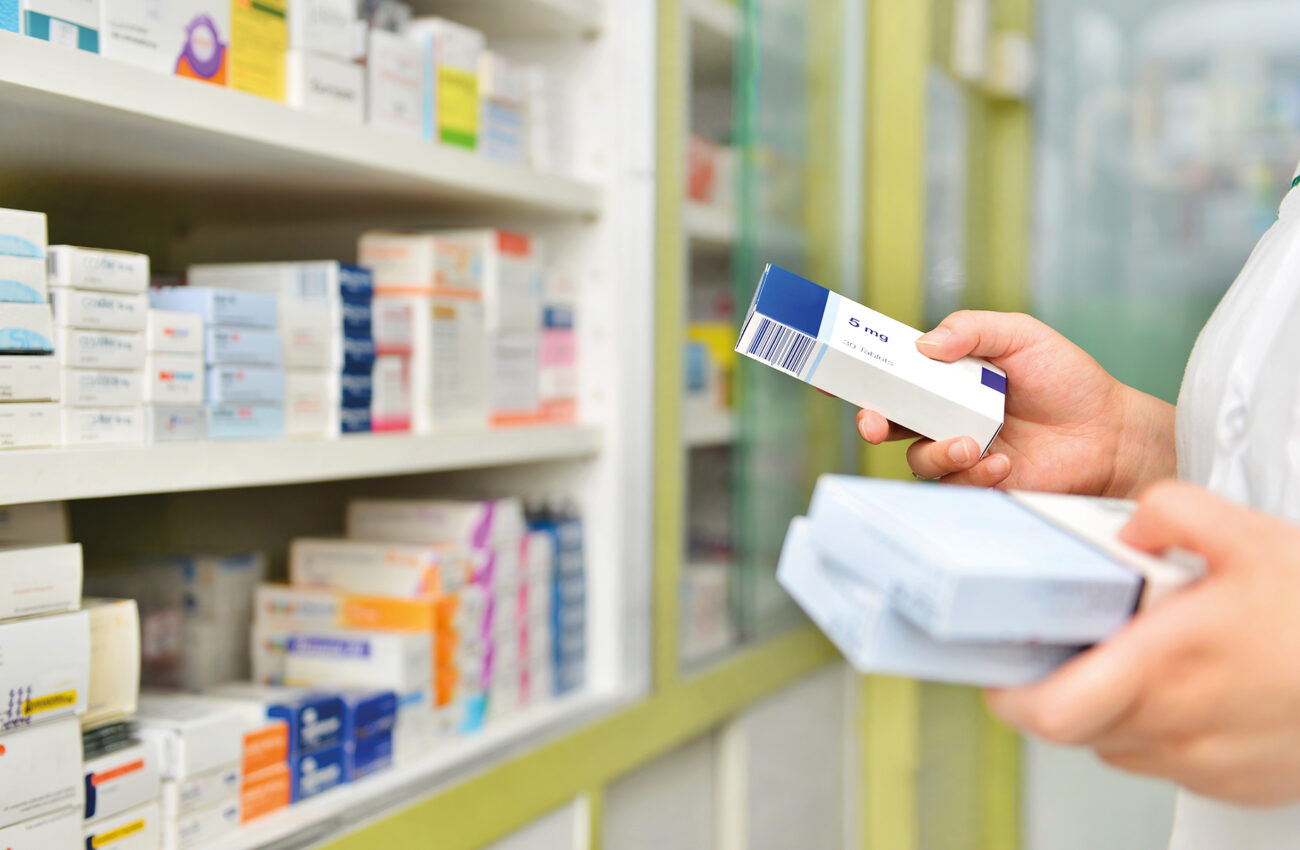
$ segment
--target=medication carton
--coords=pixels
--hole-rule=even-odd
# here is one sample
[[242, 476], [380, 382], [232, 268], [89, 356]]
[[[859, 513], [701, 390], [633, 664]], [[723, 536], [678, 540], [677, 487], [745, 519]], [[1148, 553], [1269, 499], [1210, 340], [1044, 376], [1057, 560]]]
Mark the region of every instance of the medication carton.
[[364, 124], [366, 115], [366, 82], [364, 68], [352, 61], [327, 55], [291, 49], [287, 56], [287, 102], [296, 109], [356, 124]]
[[131, 716], [136, 713], [141, 675], [141, 634], [137, 600], [88, 598], [82, 603], [90, 622], [90, 656], [91, 662], [87, 709], [82, 718], [83, 725], [92, 726]]
[[66, 502], [42, 502], [0, 506], [0, 544], [71, 543]]
[[147, 255], [123, 251], [84, 248], [66, 245], [54, 245], [48, 247], [47, 262], [48, 280], [50, 285], [61, 287], [128, 294], [143, 294], [148, 287], [150, 276], [150, 260]]
[[[1042, 515], [1017, 498], [997, 491], [942, 487], [828, 475], [819, 479], [809, 510], [809, 528], [824, 559], [870, 583], [902, 614], [937, 639], [950, 641], [1027, 642], [1078, 645], [1102, 640], [1121, 628], [1139, 607], [1143, 592], [1145, 562], [1152, 562], [1153, 599], [1166, 595], [1196, 573], [1131, 553], [1131, 560], [1119, 561], [1097, 542], [1099, 538], [1115, 551], [1119, 541], [1088, 532], [1083, 523], [1072, 529]], [[1075, 515], [1110, 510], [1109, 504], [1074, 496], [1069, 502], [1051, 500], [1058, 513], [1068, 504]], [[1113, 524], [1112, 536], [1124, 523]]]
[[372, 430], [378, 432], [406, 432], [411, 430], [412, 416], [411, 357], [402, 355], [381, 355], [376, 357], [372, 372], [373, 394], [371, 405]]
[[143, 332], [146, 328], [148, 301], [144, 295], [127, 295], [51, 286], [49, 291], [55, 324], [61, 328], [68, 328], [113, 331]]
[[133, 371], [117, 371], [71, 368], [60, 369], [61, 386], [59, 396], [68, 405], [94, 407], [129, 407], [142, 405], [145, 399], [145, 383], [140, 372]]
[[84, 841], [81, 846], [88, 848], [111, 848], [115, 850], [159, 850], [162, 844], [165, 825], [157, 803], [152, 802], [113, 816], [101, 819], [85, 826], [83, 831]]
[[221, 804], [169, 819], [164, 811], [162, 842], [161, 850], [186, 850], [191, 847], [212, 846], [238, 829], [241, 819], [239, 796]]
[[336, 398], [337, 375], [326, 371], [289, 369], [285, 373], [286, 398], [285, 403], [285, 434], [290, 437], [313, 437], [326, 438], [339, 435], [341, 427]]
[[528, 104], [530, 84], [529, 67], [492, 51], [484, 51], [480, 56], [479, 85], [481, 101], [481, 136], [479, 146], [485, 155], [497, 160], [524, 165], [528, 158]]
[[231, 682], [208, 690], [210, 696], [231, 701], [267, 721], [283, 723], [287, 729], [287, 748], [284, 760], [294, 761], [301, 755], [342, 745], [348, 737], [348, 705], [338, 693], [297, 688], [260, 685], [251, 683]]
[[89, 621], [86, 612], [73, 612], [0, 622], [0, 658], [4, 659], [0, 672], [0, 734], [85, 713], [87, 702], [90, 658]]
[[53, 318], [49, 305], [43, 304], [8, 303], [0, 302], [0, 354], [18, 354], [27, 355], [54, 352]]
[[45, 213], [0, 208], [0, 256], [44, 260], [47, 248], [47, 222]]
[[509, 541], [516, 549], [525, 529], [522, 504], [517, 498], [486, 501], [355, 499], [349, 502], [347, 512], [347, 534], [351, 539], [416, 543], [447, 543], [482, 548]]
[[351, 595], [328, 588], [271, 584], [263, 584], [257, 589], [257, 620], [260, 625], [282, 627], [290, 631], [301, 630], [363, 629], [410, 633], [431, 633], [437, 629], [437, 614], [433, 599], [406, 599], [368, 595]]
[[157, 751], [150, 743], [137, 743], [96, 758], [86, 760], [83, 768], [85, 796], [85, 821], [92, 822], [114, 816], [131, 809], [156, 801], [159, 797], [161, 784]]
[[18, 730], [3, 736], [0, 740], [4, 767], [0, 772], [0, 827], [7, 827], [20, 822], [43, 817], [70, 806], [83, 806], [81, 762], [82, 758], [80, 725], [75, 718], [67, 718], [60, 721]]
[[209, 327], [206, 333], [205, 355], [207, 364], [281, 366], [283, 355], [281, 335], [278, 330], [270, 330], [223, 327]]
[[427, 688], [434, 667], [431, 643], [428, 634], [349, 630], [300, 631], [288, 640], [285, 671], [286, 683], [293, 686], [383, 688], [405, 693]]
[[860, 672], [983, 686], [1012, 686], [1034, 681], [1048, 674], [1077, 651], [1071, 647], [997, 643], [951, 643], [937, 640], [891, 608], [886, 595], [855, 574], [823, 559], [815, 543], [815, 532], [804, 518], [795, 518], [788, 531], [780, 559], [777, 579]]
[[362, 540], [298, 538], [291, 542], [289, 572], [291, 583], [296, 586], [319, 586], [349, 593], [412, 599], [420, 599], [437, 595], [442, 589], [442, 572], [463, 573], [470, 567], [469, 555], [460, 549], [417, 544], [389, 543], [373, 543]]
[[214, 403], [262, 404], [281, 403], [285, 400], [285, 374], [283, 368], [276, 367], [223, 365], [210, 366], [207, 373], [207, 400]]
[[407, 30], [408, 35], [424, 47], [426, 69], [424, 115], [424, 137], [472, 150], [478, 146], [479, 116], [478, 68], [480, 56], [485, 47], [485, 38], [482, 32], [439, 18], [421, 18], [412, 21]]
[[353, 782], [373, 773], [386, 769], [392, 765], [394, 755], [393, 740], [394, 730], [390, 727], [385, 731], [356, 739], [345, 749], [344, 776], [346, 782]]
[[296, 803], [315, 796], [339, 785], [346, 781], [345, 768], [345, 748], [341, 745], [335, 747], [304, 755], [291, 763], [292, 801]]
[[276, 296], [264, 293], [217, 289], [198, 286], [161, 287], [150, 290], [149, 297], [150, 306], [158, 309], [199, 314], [207, 325], [237, 326], [260, 328], [276, 328], [278, 324], [278, 309]]
[[47, 301], [47, 283], [45, 265], [39, 258], [0, 256], [0, 302], [39, 304]]
[[357, 3], [353, 0], [295, 0], [288, 6], [288, 37], [290, 50], [323, 54], [342, 60], [352, 61], [358, 59], [364, 48], [364, 28], [358, 16]]
[[65, 407], [62, 411], [62, 443], [69, 446], [88, 445], [114, 445], [143, 444], [145, 439], [144, 410], [142, 406], [127, 407]]
[[250, 775], [246, 775], [241, 790], [241, 823], [247, 823], [287, 807], [292, 800], [292, 773], [287, 763], [282, 763]]
[[60, 395], [60, 374], [57, 357], [42, 355], [0, 355], [0, 402], [18, 402], [57, 401]]
[[82, 809], [75, 807], [69, 807], [46, 816], [32, 819], [4, 828], [0, 828], [0, 845], [9, 850], [47, 850], [51, 848], [76, 847], [82, 840]]
[[55, 347], [58, 361], [63, 367], [126, 370], [135, 370], [144, 368], [147, 348], [145, 336], [137, 333], [59, 328], [56, 333]]
[[110, 57], [158, 72], [200, 80], [223, 86], [227, 83], [229, 62], [231, 3], [220, 0], [170, 0], [161, 4], [143, 0], [99, 0], [103, 7], [100, 53]]
[[67, 47], [93, 53], [100, 52], [100, 24], [101, 0], [22, 0], [24, 31], [27, 35]]
[[21, 20], [19, 4], [19, 0], [0, 0], [0, 31], [17, 33], [21, 31]]
[[367, 122], [372, 126], [412, 138], [420, 138], [423, 133], [423, 107], [424, 55], [420, 45], [402, 35], [376, 28], [369, 30], [366, 75]]
[[146, 443], [154, 443], [191, 441], [207, 440], [209, 435], [207, 409], [200, 405], [182, 405], [150, 403], [145, 409]]
[[43, 614], [57, 613], [77, 610], [80, 605], [82, 578], [82, 553], [80, 544], [33, 545], [29, 544], [11, 545], [0, 543], [0, 620]]
[[167, 779], [162, 781], [158, 797], [165, 818], [172, 820], [188, 814], [210, 808], [228, 802], [238, 796], [242, 780], [240, 764], [236, 762], [201, 774], [183, 779]]
[[196, 314], [170, 311], [150, 308], [147, 312], [146, 327], [146, 338], [147, 350], [154, 353], [199, 356], [204, 355], [204, 325], [202, 317]]
[[283, 403], [267, 404], [222, 403], [208, 405], [209, 429], [210, 438], [215, 440], [234, 439], [276, 439], [285, 435], [285, 419]]
[[137, 717], [140, 737], [158, 744], [161, 755], [161, 775], [166, 779], [181, 780], [200, 776], [239, 763], [244, 725], [242, 716], [236, 708], [222, 702], [189, 695], [154, 693], [143, 693], [140, 698]]
[[1005, 374], [992, 364], [970, 357], [954, 363], [942, 363], [923, 356], [915, 347], [920, 332], [780, 268], [767, 265], [744, 322], [736, 351], [858, 406], [875, 410], [894, 422], [935, 440], [972, 436], [985, 452], [1002, 426], [1007, 385]]
[[228, 84], [231, 88], [273, 100], [283, 102], [286, 97], [286, 57], [288, 46], [288, 31], [287, 24], [288, 0], [260, 0], [256, 3], [230, 3], [230, 32]]

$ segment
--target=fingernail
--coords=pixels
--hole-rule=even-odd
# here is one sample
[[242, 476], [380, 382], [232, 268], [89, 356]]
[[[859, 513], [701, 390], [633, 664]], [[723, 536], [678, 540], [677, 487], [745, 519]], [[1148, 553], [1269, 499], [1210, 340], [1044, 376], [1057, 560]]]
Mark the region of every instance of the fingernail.
[[959, 440], [950, 446], [948, 453], [949, 457], [952, 462], [963, 466], [969, 463], [971, 459], [971, 453], [966, 440]]
[[951, 331], [947, 328], [941, 326], [920, 337], [916, 344], [936, 347], [941, 346], [951, 335]]
[[989, 472], [996, 476], [1002, 476], [1008, 474], [1010, 470], [1010, 463], [1009, 459], [1001, 455], [996, 455], [989, 460]]

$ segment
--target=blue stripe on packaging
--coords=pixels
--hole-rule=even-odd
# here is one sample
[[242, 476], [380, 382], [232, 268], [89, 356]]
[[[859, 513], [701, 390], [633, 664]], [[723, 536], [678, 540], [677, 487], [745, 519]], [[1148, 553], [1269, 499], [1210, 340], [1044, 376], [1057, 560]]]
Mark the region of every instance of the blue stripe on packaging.
[[981, 383], [985, 386], [1005, 395], [1007, 392], [1007, 378], [987, 368], [982, 368]]
[[99, 35], [98, 31], [40, 13], [29, 11], [25, 11], [25, 29], [27, 35], [50, 42], [52, 23], [56, 21], [60, 24], [76, 27], [77, 35], [77, 49], [87, 52], [94, 53], [99, 53]]
[[819, 334], [830, 295], [829, 290], [777, 266], [769, 264], [760, 281], [755, 303], [755, 312], [814, 338]]

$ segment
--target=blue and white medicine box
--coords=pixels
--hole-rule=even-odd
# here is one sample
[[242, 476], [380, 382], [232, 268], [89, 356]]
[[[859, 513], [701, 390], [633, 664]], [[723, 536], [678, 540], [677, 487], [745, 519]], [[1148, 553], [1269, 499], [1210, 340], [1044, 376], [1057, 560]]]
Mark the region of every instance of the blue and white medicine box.
[[1080, 645], [1102, 640], [1123, 627], [1137, 610], [1143, 589], [1143, 575], [1102, 550], [1096, 543], [1063, 530], [999, 491], [826, 475], [819, 479], [807, 514], [811, 533], [823, 559], [870, 583], [894, 608], [934, 638], [947, 641], [1016, 642]]
[[93, 53], [99, 53], [100, 0], [22, 0], [24, 29], [27, 35], [57, 44]]
[[53, 316], [49, 304], [8, 303], [0, 302], [0, 354], [49, 354], [55, 351]]
[[335, 747], [300, 756], [290, 762], [291, 774], [291, 802], [296, 803], [315, 796], [339, 785], [346, 781], [346, 754], [344, 746], [340, 745]]
[[972, 436], [986, 452], [1003, 423], [1007, 385], [1005, 373], [986, 361], [968, 358], [952, 363], [937, 362], [921, 354], [915, 345], [922, 333], [774, 265], [767, 265], [743, 325], [736, 351], [858, 406], [875, 410], [894, 422], [933, 440]]
[[393, 760], [393, 730], [390, 726], [386, 731], [358, 738], [345, 748], [345, 781], [352, 782], [376, 772], [391, 767]]
[[277, 330], [217, 326], [207, 328], [205, 351], [207, 364], [233, 364], [279, 366], [282, 362], [283, 349], [281, 333]]
[[208, 419], [209, 437], [214, 440], [235, 439], [274, 439], [283, 437], [285, 429], [284, 407], [282, 403], [265, 404], [223, 403], [208, 405]]
[[225, 365], [213, 365], [207, 371], [207, 401], [214, 403], [282, 403], [285, 398], [285, 371], [281, 368], [257, 366]]
[[[0, 255], [31, 259], [45, 260], [47, 249], [47, 221], [45, 213], [0, 208]], [[1, 8], [6, 0], [0, 0]]]
[[859, 672], [989, 687], [1014, 686], [1034, 681], [1048, 674], [1077, 651], [1070, 647], [1006, 643], [945, 643], [934, 638], [891, 608], [885, 594], [857, 575], [820, 557], [814, 534], [805, 518], [796, 518], [791, 522], [781, 553], [777, 576], [779, 582]]
[[0, 31], [18, 33], [21, 29], [20, 13], [18, 0], [0, 0]]
[[46, 266], [44, 261], [34, 258], [8, 256], [0, 254], [0, 302], [43, 304], [48, 298]]
[[158, 309], [202, 315], [205, 324], [275, 329], [278, 325], [278, 306], [276, 296], [264, 293], [219, 289], [197, 286], [158, 287], [151, 290], [149, 296], [150, 305]]
[[396, 693], [390, 690], [378, 691], [345, 691], [341, 696], [345, 710], [345, 728], [352, 741], [391, 732], [396, 723], [398, 704]]

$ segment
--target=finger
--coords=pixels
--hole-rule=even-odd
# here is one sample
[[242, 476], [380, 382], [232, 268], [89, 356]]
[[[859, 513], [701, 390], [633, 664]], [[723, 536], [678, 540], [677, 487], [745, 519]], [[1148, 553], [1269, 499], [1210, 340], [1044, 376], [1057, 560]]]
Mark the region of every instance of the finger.
[[918, 440], [907, 448], [907, 461], [913, 472], [923, 478], [940, 478], [969, 469], [979, 462], [980, 450], [975, 440], [969, 437], [963, 437], [937, 442], [926, 440]]
[[863, 409], [857, 414], [857, 422], [859, 434], [865, 441], [874, 445], [878, 445], [882, 443], [917, 438], [915, 432], [890, 422], [882, 415], [875, 411]]
[[1254, 516], [1241, 508], [1191, 484], [1170, 481], [1154, 485], [1140, 497], [1138, 509], [1120, 536], [1123, 541], [1143, 551], [1160, 554], [1172, 549], [1183, 549], [1205, 556], [1211, 571], [1231, 557], [1236, 548], [1235, 542], [1240, 539], [1242, 527], [1253, 523]]
[[1012, 463], [1006, 454], [994, 454], [985, 458], [968, 470], [952, 474], [944, 478], [944, 483], [965, 486], [990, 488], [998, 486], [1007, 480], [1012, 470]]
[[983, 311], [960, 311], [950, 315], [936, 328], [918, 339], [917, 348], [923, 354], [933, 359], [950, 362], [969, 356], [993, 359], [1009, 356], [1040, 338], [1046, 330], [1046, 326], [1026, 315]]

